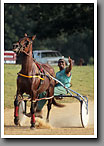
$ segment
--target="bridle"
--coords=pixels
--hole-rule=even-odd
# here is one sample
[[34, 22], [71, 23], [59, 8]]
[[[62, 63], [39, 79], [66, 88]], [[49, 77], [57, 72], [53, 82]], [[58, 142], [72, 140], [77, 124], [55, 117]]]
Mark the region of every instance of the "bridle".
[[[14, 46], [17, 50], [18, 54], [23, 53], [24, 53], [29, 56], [29, 53], [24, 50], [28, 47], [28, 50], [30, 50], [31, 44], [34, 42], [31, 40], [25, 40], [23, 44], [21, 44], [21, 40], [17, 43], [19, 44], [15, 43], [17, 44], [14, 44]], [[14, 50], [15, 50], [15, 49], [14, 48]]]
[[[32, 40], [25, 40], [23, 44], [21, 44], [21, 40], [22, 41], [21, 39], [18, 43], [19, 44], [14, 44], [14, 46], [18, 49], [18, 53], [22, 53], [21, 52], [32, 58], [32, 59], [35, 63], [36, 65], [39, 69], [41, 73], [40, 74], [44, 76], [44, 75], [48, 77], [48, 78], [52, 78], [53, 80], [53, 77], [42, 67], [40, 63], [36, 61], [33, 57], [29, 56], [31, 55], [25, 51], [25, 48], [27, 48], [28, 45], [29, 46], [28, 49], [29, 51], [31, 46], [31, 44], [34, 42]], [[27, 41], [28, 41], [28, 42], [27, 46], [26, 46]], [[26, 77], [27, 76], [21, 75], [22, 76]], [[32, 77], [33, 77], [33, 76], [32, 75]]]
[[23, 45], [22, 43], [21, 45], [21, 41], [19, 41], [19, 47], [20, 45], [19, 54], [20, 52], [24, 53], [29, 56], [29, 52], [28, 54], [25, 50], [25, 47], [26, 49], [28, 45], [29, 46], [28, 50], [30, 50], [31, 44], [34, 42], [31, 41], [27, 41], [29, 42], [26, 47], [26, 42], [25, 44], [26, 40]]

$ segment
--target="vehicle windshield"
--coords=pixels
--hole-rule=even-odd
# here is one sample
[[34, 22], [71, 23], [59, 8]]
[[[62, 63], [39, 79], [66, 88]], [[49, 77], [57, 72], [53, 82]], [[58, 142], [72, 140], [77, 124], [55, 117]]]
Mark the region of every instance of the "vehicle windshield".
[[62, 56], [60, 52], [42, 52], [41, 56], [44, 57], [58, 57]]

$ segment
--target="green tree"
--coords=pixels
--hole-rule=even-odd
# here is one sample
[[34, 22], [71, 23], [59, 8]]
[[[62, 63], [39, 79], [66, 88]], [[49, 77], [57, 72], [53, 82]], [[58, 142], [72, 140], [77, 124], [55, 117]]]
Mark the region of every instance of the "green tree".
[[78, 59], [83, 57], [86, 62], [89, 60], [89, 57], [93, 56], [94, 48], [94, 44], [93, 46], [94, 40], [93, 32], [94, 24], [94, 4], [92, 3], [80, 4], [82, 3], [75, 3], [77, 4], [72, 3], [66, 4], [67, 3], [59, 4], [56, 3], [52, 4], [43, 3], [39, 4], [40, 3], [29, 4], [5, 3], [5, 50], [11, 50], [13, 42], [17, 41], [20, 38], [24, 36], [24, 32], [31, 36], [32, 35], [36, 33], [37, 37], [33, 45], [34, 49], [44, 49], [46, 48], [55, 50], [59, 50], [63, 55], [68, 56], [68, 54], [71, 56], [78, 62]]

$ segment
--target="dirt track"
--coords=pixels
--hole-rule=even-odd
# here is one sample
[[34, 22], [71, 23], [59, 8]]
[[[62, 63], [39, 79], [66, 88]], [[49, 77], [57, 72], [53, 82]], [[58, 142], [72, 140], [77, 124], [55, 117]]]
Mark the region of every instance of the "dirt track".
[[30, 118], [26, 118], [26, 120], [23, 126], [15, 126], [13, 122], [14, 120], [14, 116], [13, 118], [14, 112], [14, 110], [12, 109], [5, 109], [4, 118], [4, 134], [7, 135], [94, 135], [94, 107], [93, 102], [89, 102], [89, 123], [87, 128], [82, 128], [80, 116], [80, 106], [79, 102], [75, 102], [77, 103], [70, 103], [64, 104], [67, 106], [63, 108], [58, 108], [54, 106], [52, 106], [52, 109], [50, 115], [50, 121], [48, 125], [45, 121], [46, 113], [47, 110], [46, 105], [43, 110], [44, 119], [42, 120], [36, 119], [36, 128], [33, 130], [30, 129]]

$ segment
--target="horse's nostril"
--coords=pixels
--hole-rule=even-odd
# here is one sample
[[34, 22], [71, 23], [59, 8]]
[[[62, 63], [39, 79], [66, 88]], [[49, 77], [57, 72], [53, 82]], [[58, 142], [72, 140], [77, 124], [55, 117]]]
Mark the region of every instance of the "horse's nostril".
[[15, 44], [13, 46], [13, 51], [17, 53], [19, 50], [18, 46], [19, 48], [19, 46]]

